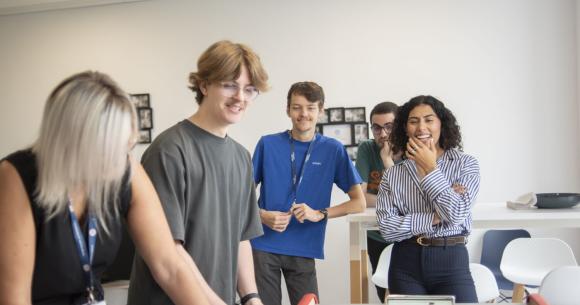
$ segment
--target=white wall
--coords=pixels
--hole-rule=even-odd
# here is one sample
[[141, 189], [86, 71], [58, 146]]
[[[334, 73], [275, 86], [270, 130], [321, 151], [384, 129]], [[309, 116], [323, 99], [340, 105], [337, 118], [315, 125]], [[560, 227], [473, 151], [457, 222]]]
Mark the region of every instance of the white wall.
[[[50, 90], [67, 75], [86, 69], [97, 69], [111, 74], [129, 92], [151, 94], [156, 134], [195, 111], [194, 95], [186, 89], [187, 74], [195, 68], [197, 58], [211, 43], [224, 38], [249, 44], [259, 53], [271, 77], [272, 90], [256, 100], [242, 123], [232, 128], [231, 135], [252, 151], [260, 135], [288, 128], [289, 122], [284, 113], [286, 91], [292, 82], [304, 80], [316, 80], [326, 89], [327, 106], [366, 106], [368, 111], [378, 102], [388, 99], [401, 104], [417, 94], [432, 94], [443, 100], [458, 118], [463, 132], [465, 151], [478, 157], [483, 172], [479, 201], [504, 201], [525, 192], [580, 192], [580, 126], [580, 101], [577, 97], [577, 59], [579, 55], [576, 2], [572, 0], [404, 1], [258, 1], [212, 1], [158, 0], [118, 5], [0, 17], [0, 155], [4, 155], [31, 143], [36, 136], [44, 101]], [[326, 303], [347, 303], [348, 297], [347, 225], [342, 219], [330, 222], [326, 249], [327, 260], [319, 262], [321, 294]], [[135, 153], [139, 156], [145, 147], [139, 147]]]
[[[580, 118], [580, 76], [579, 78], [580, 72], [580, 6], [579, 1], [576, 1], [576, 17], [575, 21], [576, 25], [576, 64], [577, 68], [576, 73], [576, 83], [577, 81], [576, 90], [576, 98], [578, 102], [578, 118]], [[574, 247], [577, 260], [580, 256], [580, 251], [577, 250], [580, 249], [580, 241], [577, 237], [576, 240], [578, 242], [576, 247]], [[580, 132], [580, 119], [576, 120], [577, 127], [579, 132], [578, 132], [576, 137], [579, 138]], [[579, 161], [576, 168], [576, 172], [580, 172], [580, 163]], [[576, 158], [580, 159], [580, 153], [578, 153]]]

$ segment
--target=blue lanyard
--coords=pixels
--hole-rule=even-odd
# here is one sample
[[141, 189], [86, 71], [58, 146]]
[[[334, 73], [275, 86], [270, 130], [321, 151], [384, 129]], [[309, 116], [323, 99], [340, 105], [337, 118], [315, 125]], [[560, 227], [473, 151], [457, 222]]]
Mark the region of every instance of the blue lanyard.
[[301, 170], [300, 175], [298, 178], [296, 169], [295, 158], [295, 153], [294, 140], [292, 137], [291, 129], [288, 132], [289, 137], [289, 141], [291, 149], [290, 160], [291, 158], [292, 182], [293, 200], [292, 204], [296, 202], [297, 190], [302, 180], [305, 169], [307, 165], [315, 142], [317, 138], [315, 133], [313, 140], [310, 142]]
[[92, 265], [96, 243], [97, 231], [97, 222], [96, 217], [89, 215], [88, 220], [88, 252], [87, 249], [87, 244], [81, 230], [78, 219], [75, 214], [71, 200], [69, 198], [69, 213], [71, 221], [71, 226], [75, 243], [76, 245], [85, 279], [87, 294], [88, 304], [92, 304], [95, 303], [94, 294], [94, 287], [92, 269]]

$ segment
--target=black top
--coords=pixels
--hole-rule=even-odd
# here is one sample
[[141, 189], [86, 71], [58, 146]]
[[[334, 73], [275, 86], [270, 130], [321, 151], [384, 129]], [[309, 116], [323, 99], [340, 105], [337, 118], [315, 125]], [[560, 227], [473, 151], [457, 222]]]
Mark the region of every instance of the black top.
[[[23, 150], [14, 153], [5, 158], [16, 168], [23, 182], [31, 204], [36, 230], [36, 250], [32, 289], [32, 301], [34, 305], [81, 304], [86, 302], [86, 286], [79, 257], [73, 237], [68, 209], [65, 209], [52, 218], [47, 219], [46, 211], [39, 206], [35, 193], [37, 182], [38, 170], [35, 155], [29, 150]], [[123, 185], [119, 193], [120, 199], [118, 209], [120, 217], [112, 217], [106, 220], [109, 233], [105, 232], [100, 221], [98, 227], [97, 241], [92, 265], [97, 298], [102, 300], [102, 289], [100, 282], [103, 272], [114, 260], [121, 242], [123, 225], [121, 217], [126, 218], [131, 199], [131, 190], [129, 182], [129, 169], [123, 178]], [[82, 228], [86, 237], [87, 224], [85, 220]]]

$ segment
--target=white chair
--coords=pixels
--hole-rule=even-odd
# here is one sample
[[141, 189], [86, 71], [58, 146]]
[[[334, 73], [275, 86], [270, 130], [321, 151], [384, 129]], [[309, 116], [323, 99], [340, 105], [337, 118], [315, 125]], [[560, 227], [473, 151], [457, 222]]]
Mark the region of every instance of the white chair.
[[482, 303], [487, 302], [491, 302], [501, 295], [494, 275], [490, 269], [485, 266], [481, 264], [475, 263], [470, 263], [469, 267], [474, 281], [478, 302]]
[[577, 262], [571, 249], [564, 241], [554, 238], [519, 238], [510, 242], [505, 248], [500, 265], [500, 269], [506, 279], [511, 280], [514, 284], [514, 290], [512, 302], [517, 303], [522, 302], [524, 294], [524, 285], [539, 286], [544, 278], [549, 272], [557, 267], [564, 266], [577, 266]]
[[375, 272], [372, 277], [371, 280], [375, 285], [384, 288], [388, 288], [388, 272], [391, 258], [391, 254], [393, 246], [393, 244], [390, 244], [382, 251]]
[[128, 292], [129, 282], [128, 280], [118, 280], [120, 281], [109, 282], [102, 285], [104, 291], [106, 304], [109, 305], [126, 305], [127, 303]]
[[550, 304], [557, 305], [576, 305], [580, 304], [580, 266], [562, 266], [564, 267], [559, 267], [549, 272], [544, 278], [539, 289], [539, 294], [543, 296]]

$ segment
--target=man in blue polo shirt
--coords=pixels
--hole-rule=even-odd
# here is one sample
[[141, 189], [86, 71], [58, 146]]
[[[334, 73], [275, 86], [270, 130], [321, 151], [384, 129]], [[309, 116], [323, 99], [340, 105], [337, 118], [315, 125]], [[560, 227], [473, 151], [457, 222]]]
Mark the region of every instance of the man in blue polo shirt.
[[[258, 143], [253, 156], [254, 178], [256, 184], [261, 184], [259, 203], [260, 215], [264, 230], [264, 236], [251, 240], [258, 290], [264, 304], [273, 305], [281, 305], [281, 274], [284, 275], [291, 303], [295, 305], [305, 293], [318, 293], [318, 289], [314, 259], [324, 259], [323, 251], [327, 219], [363, 211], [365, 204], [364, 196], [360, 184], [362, 180], [351, 162], [343, 145], [337, 140], [314, 133], [319, 114], [323, 111], [324, 101], [324, 93], [322, 88], [314, 82], [299, 82], [291, 86], [287, 98], [287, 113], [292, 123], [292, 129], [274, 134], [263, 136]], [[334, 183], [349, 195], [349, 200], [330, 208], [331, 192]]]

